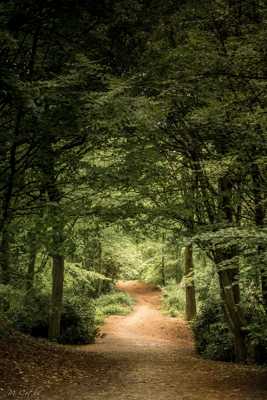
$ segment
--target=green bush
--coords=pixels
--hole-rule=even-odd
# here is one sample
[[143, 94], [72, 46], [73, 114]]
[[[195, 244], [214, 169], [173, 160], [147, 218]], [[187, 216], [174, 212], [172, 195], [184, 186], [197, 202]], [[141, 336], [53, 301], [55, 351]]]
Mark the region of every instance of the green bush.
[[158, 285], [162, 285], [162, 275], [160, 271], [160, 264], [154, 260], [150, 263], [152, 264], [147, 264], [145, 269], [142, 271], [141, 276], [141, 280], [147, 283], [152, 284], [156, 286]]
[[21, 304], [22, 300], [24, 297], [22, 290], [17, 289], [13, 287], [10, 285], [6, 285], [0, 284], [0, 313], [1, 317], [7, 316], [8, 314], [9, 313], [16, 309], [19, 304]]
[[13, 323], [14, 328], [24, 333], [29, 334], [35, 337], [41, 337], [46, 338], [48, 335], [49, 304], [49, 296], [44, 293], [39, 293], [33, 290], [28, 296], [21, 299], [21, 303], [16, 305], [16, 308], [9, 313], [9, 320]]
[[221, 303], [213, 299], [209, 299], [202, 305], [198, 314], [194, 321], [192, 323], [192, 329], [194, 334], [197, 352], [206, 358], [223, 361], [234, 361], [234, 345], [233, 338], [226, 323], [225, 324], [223, 309]]
[[[11, 287], [1, 285], [0, 288], [1, 299], [0, 304], [0, 318], [9, 321], [13, 328], [24, 333], [37, 337], [48, 338], [48, 328], [50, 296], [46, 293], [33, 290], [25, 297], [22, 291], [17, 290]], [[68, 296], [64, 300], [63, 310], [61, 324], [61, 334], [57, 341], [66, 344], [81, 344], [93, 342], [97, 332], [95, 324], [95, 308], [93, 302], [86, 299], [86, 301], [77, 296], [73, 297]]]
[[77, 297], [73, 297], [65, 301], [62, 315], [61, 324], [61, 335], [58, 340], [60, 343], [67, 344], [84, 344], [93, 343], [96, 335], [97, 331], [95, 324], [95, 307], [92, 301], [83, 301]]
[[101, 296], [96, 300], [96, 305], [102, 307], [107, 306], [111, 304], [117, 304], [131, 306], [135, 303], [134, 302], [133, 298], [126, 293], [124, 292], [119, 291], [115, 291]]
[[46, 302], [46, 306], [39, 304], [43, 302], [43, 296], [38, 296], [34, 292], [31, 297], [26, 298], [22, 290], [14, 288], [10, 285], [0, 285], [0, 316], [1, 320], [6, 320], [14, 328], [25, 333], [32, 334], [32, 329], [39, 318], [43, 320], [46, 318], [46, 315], [40, 314], [40, 308], [46, 312], [48, 308]]
[[248, 351], [248, 356], [250, 360], [259, 364], [267, 364], [267, 316], [263, 305], [258, 303], [251, 295], [250, 301], [245, 304], [246, 311], [247, 329]]
[[102, 306], [101, 312], [105, 315], [127, 315], [129, 312], [129, 307], [126, 306], [128, 305], [114, 304], [110, 304], [103, 307]]
[[96, 307], [96, 320], [98, 325], [102, 324], [105, 318], [110, 315], [126, 315], [132, 311], [132, 307], [134, 303], [134, 299], [126, 293], [117, 291], [111, 293], [105, 294], [101, 296], [95, 301]]
[[172, 317], [175, 317], [179, 315], [183, 315], [185, 310], [185, 296], [184, 289], [181, 285], [177, 285], [176, 281], [171, 281], [167, 286], [163, 288], [163, 309], [167, 311]]

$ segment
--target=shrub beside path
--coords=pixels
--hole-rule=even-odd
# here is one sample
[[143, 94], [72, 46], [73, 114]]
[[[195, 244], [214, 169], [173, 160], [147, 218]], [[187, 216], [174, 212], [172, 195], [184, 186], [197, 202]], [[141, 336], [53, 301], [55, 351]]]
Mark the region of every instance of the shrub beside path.
[[181, 400], [267, 400], [267, 370], [262, 368], [204, 360], [195, 354], [190, 332], [184, 321], [163, 315], [160, 311], [161, 292], [154, 287], [140, 282], [119, 282], [119, 288], [127, 292], [136, 299], [136, 304], [132, 313], [126, 316], [112, 316], [108, 318], [95, 344], [72, 348], [50, 345], [44, 342], [38, 342], [25, 337], [23, 343], [16, 337], [11, 337], [4, 347], [0, 342], [0, 370], [3, 374], [2, 387], [0, 391], [0, 399], [19, 399], [26, 398], [34, 400]]

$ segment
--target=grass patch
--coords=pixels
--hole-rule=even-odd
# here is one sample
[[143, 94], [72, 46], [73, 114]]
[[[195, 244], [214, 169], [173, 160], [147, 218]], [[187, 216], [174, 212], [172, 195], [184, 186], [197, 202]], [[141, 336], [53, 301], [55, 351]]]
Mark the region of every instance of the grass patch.
[[173, 281], [169, 283], [166, 287], [162, 288], [163, 297], [162, 298], [162, 307], [164, 312], [173, 317], [181, 316], [182, 317], [184, 316], [185, 308], [185, 296], [184, 289], [181, 285], [177, 285], [177, 283]]
[[133, 309], [134, 299], [126, 293], [118, 291], [115, 291], [101, 296], [97, 299], [95, 303], [96, 309], [96, 314], [95, 316], [96, 324], [99, 325], [103, 324], [104, 320], [107, 316], [114, 315], [126, 315], [130, 313]]

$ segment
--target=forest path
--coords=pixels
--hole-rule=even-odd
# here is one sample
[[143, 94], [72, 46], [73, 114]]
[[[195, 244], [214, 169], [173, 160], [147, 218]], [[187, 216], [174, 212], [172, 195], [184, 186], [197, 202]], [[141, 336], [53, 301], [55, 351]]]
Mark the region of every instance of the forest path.
[[267, 385], [262, 384], [264, 379], [256, 368], [204, 360], [198, 357], [193, 350], [193, 344], [190, 332], [184, 321], [179, 319], [164, 316], [160, 311], [161, 294], [158, 289], [149, 285], [135, 281], [119, 282], [118, 287], [128, 293], [135, 298], [136, 304], [132, 313], [126, 316], [112, 316], [108, 318], [95, 345], [83, 346], [79, 348], [83, 353], [88, 352], [88, 363], [91, 354], [95, 356], [94, 375], [81, 385], [63, 388], [63, 392], [50, 399], [105, 400], [218, 400], [262, 400], [267, 399]]
[[81, 349], [95, 352], [138, 351], [138, 347], [144, 350], [159, 348], [164, 349], [171, 347], [179, 348], [192, 353], [192, 340], [191, 335], [184, 321], [180, 319], [165, 316], [160, 312], [161, 292], [157, 287], [137, 281], [130, 281], [126, 282], [119, 282], [117, 285], [118, 289], [126, 292], [135, 299], [135, 304], [133, 312], [126, 316], [110, 316], [106, 321], [101, 331], [101, 334], [95, 345], [85, 346]]
[[0, 390], [0, 399], [59, 400], [267, 400], [267, 382], [266, 369], [205, 360], [195, 355], [190, 331], [183, 320], [162, 315], [160, 311], [161, 294], [159, 290], [143, 283], [132, 281], [119, 283], [119, 288], [127, 292], [136, 299], [136, 304], [132, 313], [126, 316], [112, 316], [107, 319], [100, 336], [95, 344], [75, 347], [66, 347], [51, 345], [26, 337], [22, 340], [20, 336], [0, 345], [0, 375], [2, 374]]

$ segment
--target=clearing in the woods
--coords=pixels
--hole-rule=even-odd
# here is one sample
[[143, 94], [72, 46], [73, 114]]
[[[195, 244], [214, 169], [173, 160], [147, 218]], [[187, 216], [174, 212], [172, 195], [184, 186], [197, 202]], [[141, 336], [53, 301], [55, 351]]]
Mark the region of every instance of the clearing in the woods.
[[0, 393], [0, 399], [63, 400], [127, 400], [267, 400], [267, 374], [264, 368], [203, 360], [195, 354], [189, 329], [183, 320], [162, 315], [160, 308], [160, 291], [152, 286], [135, 281], [119, 283], [120, 289], [126, 291], [136, 299], [136, 304], [133, 312], [127, 316], [113, 316], [108, 318], [95, 344], [76, 348], [67, 348], [59, 346], [48, 345], [44, 342], [35, 341], [22, 336], [12, 337], [0, 347], [1, 357], [0, 366], [3, 377], [3, 383]]

